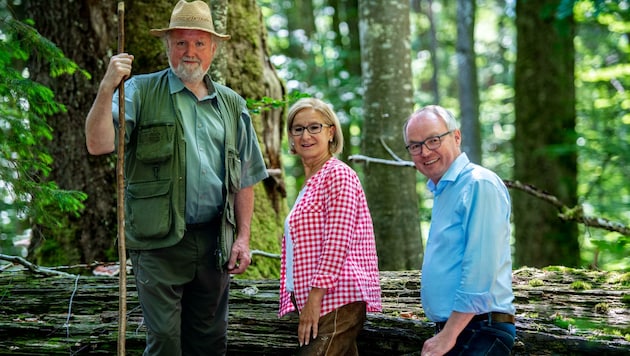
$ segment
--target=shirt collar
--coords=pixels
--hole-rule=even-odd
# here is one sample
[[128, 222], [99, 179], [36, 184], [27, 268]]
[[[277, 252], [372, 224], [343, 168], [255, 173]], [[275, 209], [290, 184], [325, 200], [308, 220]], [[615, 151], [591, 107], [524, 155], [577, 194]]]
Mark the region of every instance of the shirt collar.
[[470, 162], [469, 158], [467, 157], [466, 153], [462, 152], [452, 163], [445, 173], [438, 182], [436, 185], [432, 180], [428, 179], [427, 186], [430, 191], [435, 194], [439, 194], [446, 186], [450, 182], [455, 181], [460, 174], [464, 169]]
[[[175, 74], [170, 67], [168, 70], [168, 75], [169, 89], [171, 94], [177, 93], [185, 89], [185, 85], [184, 84], [179, 77]], [[209, 95], [206, 97], [212, 99], [216, 97], [216, 91], [213, 83], [209, 75], [207, 73], [204, 77], [204, 81], [208, 89]]]

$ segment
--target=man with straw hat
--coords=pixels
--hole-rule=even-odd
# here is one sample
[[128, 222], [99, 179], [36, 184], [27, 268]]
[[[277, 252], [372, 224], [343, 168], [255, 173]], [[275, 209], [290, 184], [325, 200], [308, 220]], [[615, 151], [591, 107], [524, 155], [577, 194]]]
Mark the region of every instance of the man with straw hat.
[[86, 121], [86, 145], [92, 155], [112, 153], [116, 146], [118, 122], [118, 85], [124, 80], [126, 136], [125, 149], [125, 231], [126, 243], [133, 265], [139, 299], [147, 328], [147, 343], [144, 355], [225, 355], [227, 347], [227, 330], [229, 275], [243, 273], [251, 261], [249, 247], [250, 223], [253, 212], [253, 185], [268, 176], [251, 120], [244, 99], [232, 90], [211, 80], [208, 72], [220, 41], [228, 40], [231, 36], [215, 32], [209, 6], [203, 1], [188, 2], [180, 0], [173, 9], [168, 27], [149, 31], [164, 40], [170, 67], [158, 72], [130, 77], [134, 56], [123, 52], [112, 57]]

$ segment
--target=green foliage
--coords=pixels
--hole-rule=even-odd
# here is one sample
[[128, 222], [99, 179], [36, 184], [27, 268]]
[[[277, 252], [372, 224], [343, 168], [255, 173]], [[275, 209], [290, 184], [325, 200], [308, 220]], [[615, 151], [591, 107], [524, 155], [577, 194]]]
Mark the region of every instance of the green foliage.
[[[34, 254], [37, 258], [31, 262], [40, 265], [58, 266], [67, 265], [69, 261], [80, 261], [80, 254], [79, 245], [72, 240], [74, 232], [73, 230], [65, 229], [57, 229], [54, 239], [50, 238], [43, 241], [38, 245]], [[61, 221], [65, 220], [64, 217], [60, 217]]]
[[[578, 162], [579, 166], [578, 181], [578, 196], [586, 215], [601, 216], [627, 225], [630, 220], [630, 185], [627, 178], [630, 174], [630, 115], [628, 111], [630, 104], [627, 89], [630, 85], [630, 48], [627, 34], [630, 28], [630, 18], [627, 11], [629, 1], [601, 1], [574, 0], [565, 2], [574, 3], [573, 15], [579, 27], [575, 43], [576, 50], [577, 132]], [[627, 251], [630, 246], [630, 237], [607, 231], [583, 228], [583, 258], [592, 265], [612, 270], [628, 269]]]
[[28, 69], [23, 64], [32, 56], [38, 56], [50, 63], [50, 72], [53, 77], [79, 72], [89, 77], [87, 73], [79, 68], [77, 64], [66, 58], [56, 46], [38, 34], [36, 30], [27, 24], [6, 17], [0, 20], [0, 103], [0, 190], [0, 197], [4, 202], [2, 207], [3, 221], [0, 227], [3, 233], [17, 235], [18, 231], [16, 226], [24, 222], [28, 225], [36, 224], [53, 229], [63, 227], [63, 221], [57, 218], [67, 214], [78, 216], [83, 206], [82, 201], [87, 198], [83, 192], [62, 190], [54, 182], [46, 181], [51, 169], [53, 160], [42, 142], [52, 140], [51, 128], [46, 121], [46, 117], [65, 111], [65, 107], [54, 100], [54, 93], [48, 88], [29, 79]]
[[[27, 20], [25, 23], [9, 18], [3, 18], [0, 29], [5, 36], [4, 42], [7, 47], [4, 49], [11, 49], [9, 57], [13, 57], [14, 60], [25, 61], [33, 55], [46, 59], [50, 66], [50, 73], [53, 78], [63, 75], [71, 75], [78, 71], [89, 79], [91, 77], [89, 73], [81, 68], [73, 61], [65, 57], [62, 51], [53, 43], [38, 33], [36, 29], [32, 27], [33, 23]], [[47, 102], [47, 104], [56, 104], [51, 102]]]
[[295, 91], [286, 96], [283, 100], [279, 100], [272, 98], [268, 97], [264, 97], [259, 100], [247, 98], [247, 106], [251, 113], [258, 114], [264, 111], [268, 111], [274, 109], [290, 106], [294, 102], [301, 98], [306, 97], [310, 97], [310, 95]]
[[619, 281], [619, 283], [623, 286], [630, 286], [630, 272], [627, 272], [620, 276]]
[[590, 330], [594, 336], [596, 334], [598, 339], [611, 339], [615, 337], [623, 336], [627, 341], [630, 336], [627, 328], [614, 328], [604, 324], [597, 323], [587, 319], [571, 318], [556, 314], [554, 320], [554, 324], [559, 327], [571, 331], [576, 329], [581, 330]]
[[556, 317], [554, 320], [554, 324], [559, 327], [568, 330], [573, 323], [574, 325], [575, 320], [571, 318], [567, 318], [560, 315], [556, 315]]
[[[630, 101], [627, 93], [630, 86], [630, 38], [630, 2], [626, 0], [561, 0], [558, 7], [547, 10], [562, 22], [572, 15], [576, 23], [577, 33], [575, 40], [577, 136], [575, 140], [578, 152], [578, 197], [586, 215], [603, 217], [626, 225], [630, 224], [630, 185], [627, 178], [630, 174]], [[349, 140], [355, 153], [361, 153], [362, 102], [360, 77], [348, 71], [345, 59], [350, 58], [349, 48], [339, 44], [358, 34], [345, 32], [332, 26], [333, 13], [346, 13], [349, 9], [327, 7], [325, 3], [314, 1], [315, 27], [312, 34], [290, 15], [291, 2], [259, 0], [267, 22], [272, 59], [290, 91], [297, 90], [330, 101], [341, 119], [351, 127]], [[475, 24], [475, 46], [479, 85], [481, 137], [484, 165], [495, 171], [504, 179], [511, 179], [514, 164], [512, 142], [514, 135], [514, 63], [517, 58], [514, 1], [477, 0]], [[432, 80], [433, 75], [437, 76], [439, 103], [459, 114], [456, 51], [456, 2], [434, 1], [432, 17], [437, 41], [436, 53], [431, 53], [431, 22], [425, 6], [410, 14], [413, 80], [415, 89], [413, 101], [420, 106], [436, 102]], [[586, 228], [580, 224], [582, 264], [610, 270], [625, 270], [630, 268], [626, 253], [630, 247], [630, 238], [602, 229]], [[299, 168], [293, 157], [286, 155], [283, 159], [287, 176], [288, 201], [292, 201], [292, 188], [300, 183]], [[427, 221], [430, 217], [430, 197], [426, 194], [421, 180], [419, 194], [426, 197], [421, 214]], [[568, 147], [553, 147], [554, 152], [560, 152]]]
[[592, 289], [592, 287], [590, 283], [582, 281], [576, 281], [571, 284], [571, 289], [578, 290], [587, 290]]
[[555, 272], [572, 273], [573, 273], [577, 270], [563, 266], [549, 266], [542, 269], [545, 271]]
[[[281, 222], [282, 217], [286, 216], [287, 211], [283, 210], [276, 214], [275, 210], [269, 206], [261, 198], [254, 201], [256, 211], [263, 212], [260, 214], [254, 214], [252, 222], [252, 226], [257, 226], [257, 231], [253, 232], [250, 241], [250, 249], [261, 251], [279, 256], [281, 248], [281, 241], [282, 231], [280, 227], [284, 225]], [[243, 274], [233, 276], [238, 279], [278, 279], [280, 275], [280, 260], [276, 258], [272, 258], [258, 254], [252, 255], [252, 261], [250, 266]], [[255, 185], [255, 196], [264, 194], [262, 185]]]
[[594, 307], [596, 312], [602, 314], [607, 314], [610, 309], [610, 307], [608, 303], [603, 302], [595, 305], [595, 307]]
[[[296, 92], [320, 98], [331, 104], [339, 118], [342, 125], [351, 136], [346, 138], [347, 151], [341, 159], [346, 159], [345, 154], [358, 153], [361, 140], [361, 130], [363, 119], [361, 77], [355, 72], [360, 68], [358, 48], [353, 48], [351, 37], [359, 35], [349, 32], [356, 9], [333, 9], [322, 3], [313, 2], [314, 10], [315, 32], [310, 34], [305, 31], [286, 32], [289, 20], [299, 26], [309, 19], [289, 18], [290, 9], [294, 6], [291, 2], [281, 2], [266, 0], [259, 0], [268, 27], [269, 47], [273, 54], [271, 59], [284, 82], [290, 95]], [[333, 15], [336, 15], [345, 31], [334, 27]], [[292, 170], [293, 161], [289, 158], [287, 162]], [[289, 191], [289, 196], [294, 195]]]

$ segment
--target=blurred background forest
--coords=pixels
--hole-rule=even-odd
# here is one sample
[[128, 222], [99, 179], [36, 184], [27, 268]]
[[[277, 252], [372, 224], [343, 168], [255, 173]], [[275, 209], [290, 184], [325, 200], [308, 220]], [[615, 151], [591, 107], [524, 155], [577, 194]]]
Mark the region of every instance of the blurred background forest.
[[[248, 99], [271, 175], [258, 189], [251, 248], [278, 254], [282, 222], [304, 180], [300, 162], [288, 153], [283, 123], [286, 107], [299, 95], [317, 96], [331, 104], [341, 120], [348, 145], [340, 157], [360, 173], [373, 217], [381, 270], [419, 269], [430, 217], [431, 197], [425, 188], [425, 179], [406, 163], [410, 160], [402, 140], [402, 123], [411, 112], [424, 105], [439, 104], [453, 111], [461, 121], [465, 150], [473, 160], [497, 172], [501, 178], [512, 183], [515, 267], [559, 265], [626, 271], [630, 269], [630, 109], [630, 0], [378, 0], [224, 0], [211, 2], [216, 28], [233, 36], [223, 47], [211, 70], [213, 78], [226, 83]], [[110, 57], [116, 50], [116, 1], [67, 1], [0, 0], [0, 146], [0, 254], [22, 256], [43, 265], [88, 264], [116, 260], [115, 157], [89, 157], [84, 146], [83, 122]], [[135, 55], [134, 73], [144, 73], [167, 66], [162, 46], [147, 30], [167, 24], [175, 0], [145, 1], [126, 1], [126, 50]], [[249, 277], [277, 277], [278, 261], [256, 257]], [[535, 187], [538, 197], [524, 189]]]

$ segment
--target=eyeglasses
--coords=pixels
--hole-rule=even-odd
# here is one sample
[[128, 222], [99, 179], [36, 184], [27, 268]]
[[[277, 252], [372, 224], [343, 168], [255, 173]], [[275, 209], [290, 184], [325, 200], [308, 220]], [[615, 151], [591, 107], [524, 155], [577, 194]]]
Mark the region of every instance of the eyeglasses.
[[449, 131], [440, 135], [430, 137], [423, 141], [419, 142], [412, 142], [405, 147], [411, 155], [420, 155], [422, 152], [423, 146], [425, 146], [432, 151], [438, 149], [441, 145], [441, 138], [453, 132], [454, 130]]
[[331, 127], [335, 125], [321, 124], [323, 123], [318, 123], [316, 124], [311, 124], [307, 126], [294, 126], [290, 128], [290, 132], [292, 136], [302, 136], [305, 130], [305, 129], [311, 134], [316, 134], [321, 132], [323, 127]]

